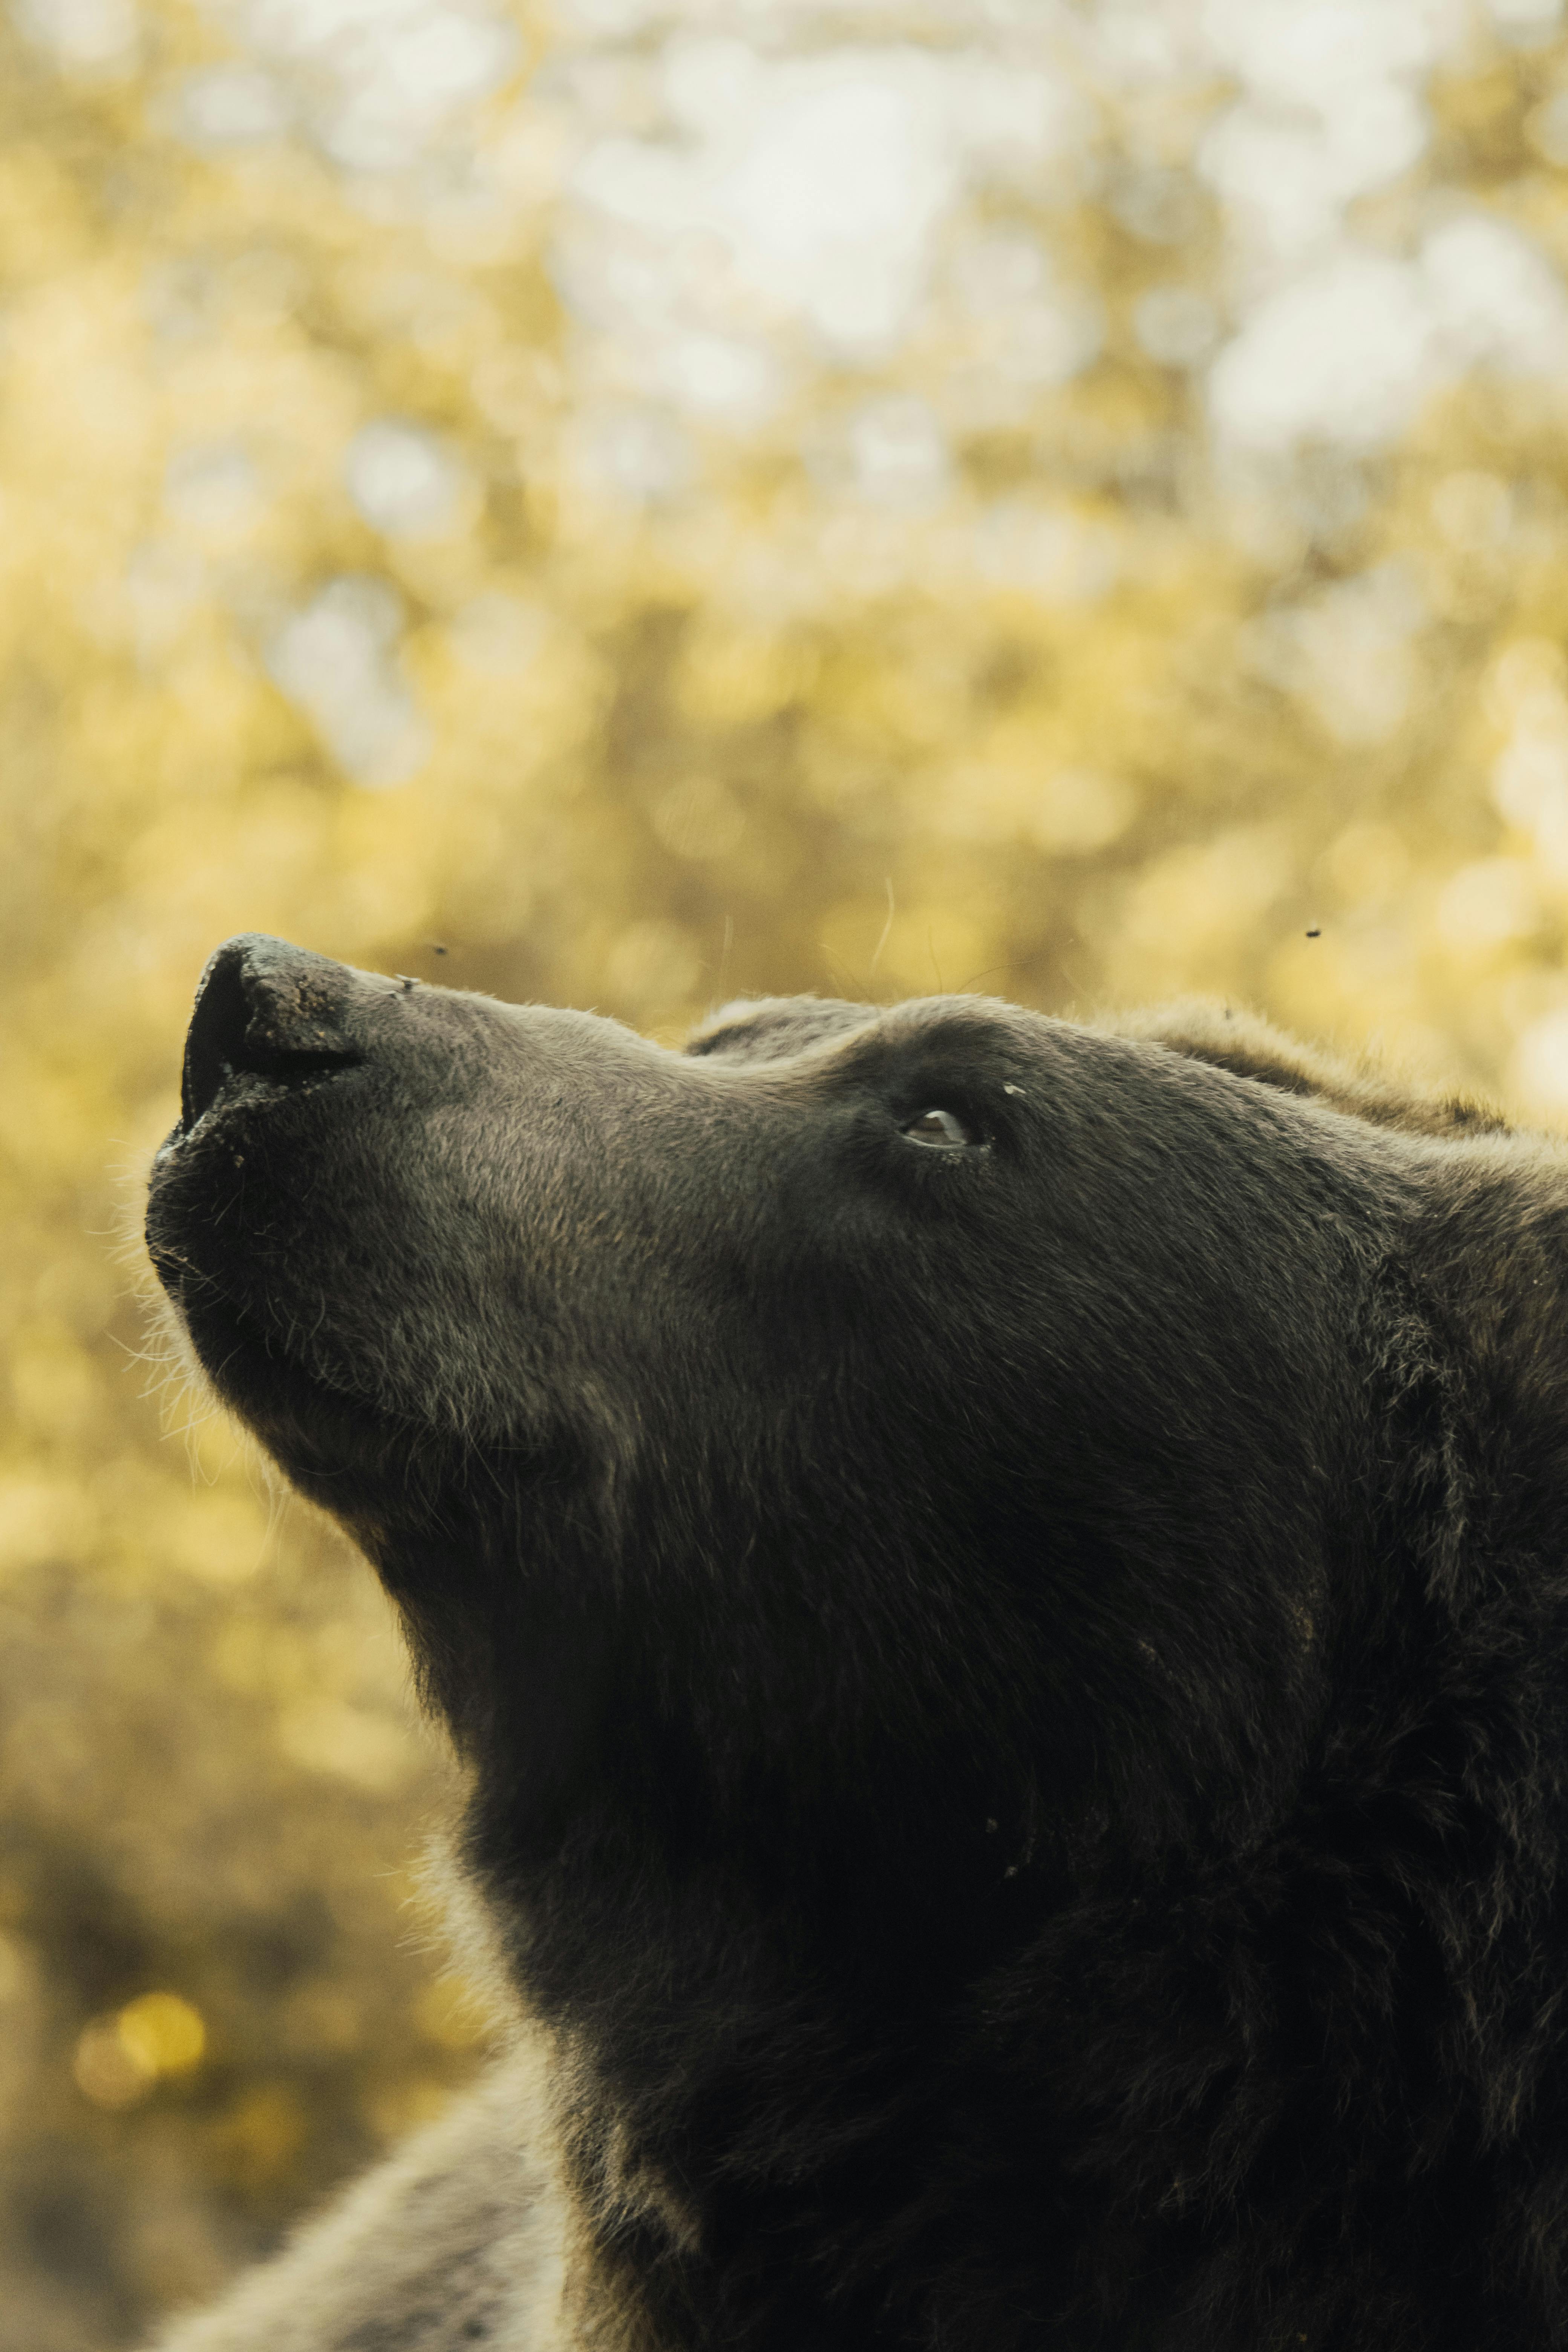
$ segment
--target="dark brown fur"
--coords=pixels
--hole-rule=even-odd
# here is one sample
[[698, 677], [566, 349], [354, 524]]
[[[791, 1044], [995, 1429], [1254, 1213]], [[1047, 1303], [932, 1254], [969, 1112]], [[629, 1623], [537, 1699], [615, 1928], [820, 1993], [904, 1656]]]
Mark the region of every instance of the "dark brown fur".
[[268, 941], [237, 941], [216, 959], [192, 1030], [184, 1115], [153, 1176], [153, 1256], [212, 1378], [298, 1484], [358, 1536], [403, 1612], [426, 1689], [473, 1767], [466, 1864], [492, 1911], [516, 1995], [552, 2046], [574, 2196], [591, 2230], [584, 2270], [638, 2344], [720, 2352], [1531, 2352], [1568, 2341], [1568, 1177], [1561, 1150], [1460, 1103], [1426, 1103], [1215, 1007], [1084, 1030], [980, 999], [875, 1009], [802, 999], [728, 1007], [677, 1056], [603, 1021], [379, 982]]

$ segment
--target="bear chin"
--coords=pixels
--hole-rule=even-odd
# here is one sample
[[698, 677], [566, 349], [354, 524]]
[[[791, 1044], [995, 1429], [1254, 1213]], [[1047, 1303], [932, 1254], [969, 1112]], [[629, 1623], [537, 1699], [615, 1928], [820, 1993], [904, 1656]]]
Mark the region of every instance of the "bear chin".
[[605, 2348], [607, 2352], [1517, 2352], [1568, 2342], [1568, 2046], [1555, 1990], [1568, 1969], [1567, 1183], [1562, 1148], [1464, 1100], [1426, 1098], [1204, 1003], [1081, 1027], [988, 999], [743, 1001], [717, 1012], [677, 1054], [597, 1017], [388, 981], [253, 935], [217, 950], [192, 1016], [180, 1120], [153, 1171], [147, 1240], [170, 1306], [210, 1380], [293, 1481], [357, 1537], [401, 1612], [423, 1692], [468, 1767], [455, 1880], [484, 1917], [511, 2040], [488, 2083], [218, 2307], [164, 2340], [173, 2352]]

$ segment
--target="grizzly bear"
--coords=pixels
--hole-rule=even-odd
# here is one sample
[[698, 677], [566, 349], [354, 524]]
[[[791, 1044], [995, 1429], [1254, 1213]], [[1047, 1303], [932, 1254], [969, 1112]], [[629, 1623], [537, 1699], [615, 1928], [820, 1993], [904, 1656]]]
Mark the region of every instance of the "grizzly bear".
[[458, 1851], [521, 2019], [519, 2051], [484, 2092], [178, 2344], [209, 2352], [609, 2346], [644, 2352], [1531, 2352], [1568, 2339], [1568, 1176], [1563, 1149], [1453, 1102], [1420, 1101], [1215, 1008], [1090, 1028], [965, 995], [879, 1007], [805, 998], [731, 1003], [677, 1053], [604, 1019], [368, 975], [269, 939], [239, 938], [207, 965], [186, 1045], [182, 1118], [156, 1159], [147, 1227], [153, 1261], [207, 1378], [289, 1476], [363, 1547], [403, 1619], [422, 1691], [470, 1775]]

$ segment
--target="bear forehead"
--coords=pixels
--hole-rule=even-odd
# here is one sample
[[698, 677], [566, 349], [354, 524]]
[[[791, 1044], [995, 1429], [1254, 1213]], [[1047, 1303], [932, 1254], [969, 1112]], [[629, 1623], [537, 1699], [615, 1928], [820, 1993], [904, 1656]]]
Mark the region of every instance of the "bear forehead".
[[809, 996], [733, 999], [713, 1012], [691, 1032], [683, 1051], [693, 1057], [734, 1056], [753, 1060], [784, 1060], [819, 1044], [872, 1027], [882, 1018], [879, 1008], [869, 1004]]
[[1065, 1039], [1101, 1040], [1133, 1048], [1141, 1062], [1194, 1065], [1244, 1083], [1245, 1093], [1288, 1097], [1368, 1129], [1444, 1144], [1509, 1136], [1509, 1124], [1492, 1105], [1468, 1096], [1435, 1092], [1403, 1083], [1375, 1064], [1303, 1044], [1261, 1016], [1206, 999], [1193, 998], [1079, 1024], [1032, 1012], [1005, 1000], [957, 994], [905, 1001], [885, 1007], [847, 1000], [806, 996], [736, 998], [715, 1010], [694, 1029], [684, 1048], [685, 1055], [751, 1065], [782, 1062], [857, 1038], [894, 1046], [965, 1052], [997, 1073], [1007, 1054], [1033, 1056]]
[[684, 1056], [750, 1063], [781, 1062], [853, 1043], [917, 1053], [923, 1048], [991, 1060], [1000, 1068], [1011, 1054], [1038, 1054], [1070, 1032], [1072, 1025], [995, 998], [956, 994], [906, 1000], [886, 1006], [816, 996], [742, 998], [721, 1006], [697, 1026], [683, 1046]]

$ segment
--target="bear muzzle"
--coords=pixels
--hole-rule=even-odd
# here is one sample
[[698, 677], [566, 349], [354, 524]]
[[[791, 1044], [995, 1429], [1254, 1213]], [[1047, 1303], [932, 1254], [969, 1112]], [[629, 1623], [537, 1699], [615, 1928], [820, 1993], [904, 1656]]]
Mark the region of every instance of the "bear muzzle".
[[289, 1087], [358, 1066], [364, 1055], [347, 1030], [347, 1001], [359, 978], [339, 963], [267, 935], [247, 934], [229, 940], [214, 953], [202, 975], [185, 1045], [182, 1079], [182, 1116], [175, 1139], [186, 1139], [237, 1080], [259, 1079]]

